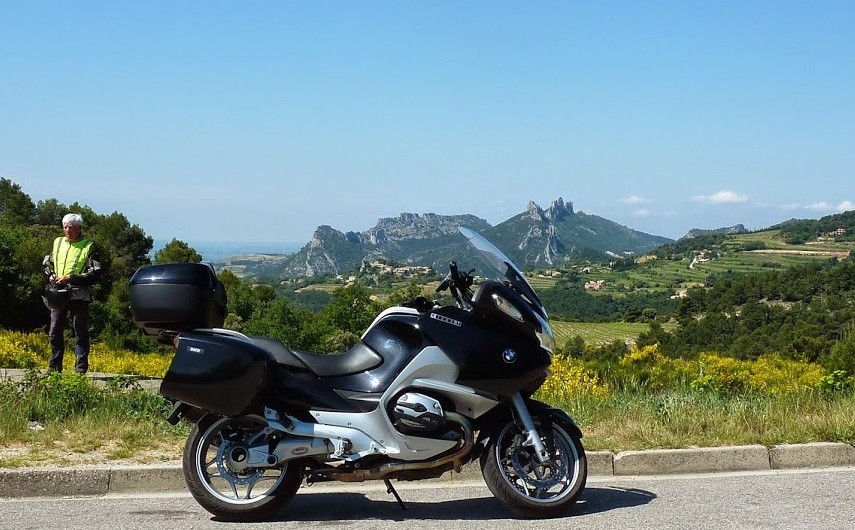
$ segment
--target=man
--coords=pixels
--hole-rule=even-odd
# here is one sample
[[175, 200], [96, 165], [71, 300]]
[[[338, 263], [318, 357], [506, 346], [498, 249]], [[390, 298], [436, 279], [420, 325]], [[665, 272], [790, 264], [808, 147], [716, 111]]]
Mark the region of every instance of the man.
[[49, 371], [62, 371], [62, 362], [65, 350], [64, 331], [68, 312], [72, 314], [72, 323], [76, 341], [75, 347], [76, 359], [75, 368], [78, 373], [86, 373], [88, 369], [88, 358], [90, 350], [90, 343], [88, 327], [88, 309], [91, 298], [89, 286], [96, 281], [101, 271], [101, 264], [95, 247], [92, 241], [82, 236], [83, 219], [80, 215], [71, 213], [63, 216], [62, 225], [64, 236], [57, 237], [53, 243], [52, 252], [44, 258], [45, 273], [56, 292], [65, 294], [45, 299], [50, 311], [50, 333], [51, 355], [49, 361]]

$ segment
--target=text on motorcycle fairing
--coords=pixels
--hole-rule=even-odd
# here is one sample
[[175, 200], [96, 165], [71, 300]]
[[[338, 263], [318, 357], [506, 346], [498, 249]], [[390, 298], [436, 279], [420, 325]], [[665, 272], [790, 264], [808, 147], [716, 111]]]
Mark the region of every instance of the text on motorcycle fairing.
[[435, 313], [431, 313], [430, 318], [434, 319], [447, 324], [453, 325], [457, 327], [462, 327], [462, 322], [451, 318], [440, 315]]

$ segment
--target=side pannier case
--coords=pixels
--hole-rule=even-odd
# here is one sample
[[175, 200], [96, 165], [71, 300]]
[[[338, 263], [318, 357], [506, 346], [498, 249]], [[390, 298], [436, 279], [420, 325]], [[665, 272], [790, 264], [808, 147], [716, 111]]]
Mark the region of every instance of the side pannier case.
[[208, 264], [175, 263], [142, 267], [132, 276], [130, 283], [130, 301], [132, 317], [137, 325], [148, 335], [162, 343], [169, 344], [178, 332], [202, 328], [208, 329], [222, 327], [226, 310], [226, 296], [224, 287], [218, 279], [212, 266]]
[[180, 401], [217, 414], [231, 416], [245, 414], [258, 408], [259, 400], [270, 385], [270, 378], [275, 376], [276, 364], [270, 353], [236, 333], [230, 334], [222, 332], [183, 332], [179, 337], [175, 356], [161, 384], [160, 393], [168, 398]]

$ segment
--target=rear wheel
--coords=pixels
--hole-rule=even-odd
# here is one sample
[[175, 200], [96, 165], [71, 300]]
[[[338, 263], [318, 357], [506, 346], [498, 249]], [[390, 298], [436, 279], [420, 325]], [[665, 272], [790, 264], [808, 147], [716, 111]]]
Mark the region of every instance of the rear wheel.
[[[558, 516], [575, 503], [585, 486], [587, 475], [587, 463], [585, 453], [580, 439], [559, 423], [552, 423], [551, 444], [544, 438], [544, 443], [550, 451], [550, 458], [541, 464], [536, 458], [533, 447], [523, 445], [527, 435], [513, 422], [509, 422], [490, 441], [481, 459], [482, 473], [489, 489], [506, 507], [518, 516], [530, 518], [546, 518]], [[543, 437], [542, 429], [538, 424], [538, 430]]]
[[301, 477], [297, 463], [291, 462], [277, 468], [252, 467], [248, 465], [248, 447], [260, 441], [266, 422], [260, 416], [241, 416], [230, 418], [208, 417], [196, 424], [192, 430], [185, 446], [183, 461], [184, 478], [189, 490], [197, 502], [210, 513], [228, 520], [257, 520], [270, 517], [294, 496], [300, 485]]

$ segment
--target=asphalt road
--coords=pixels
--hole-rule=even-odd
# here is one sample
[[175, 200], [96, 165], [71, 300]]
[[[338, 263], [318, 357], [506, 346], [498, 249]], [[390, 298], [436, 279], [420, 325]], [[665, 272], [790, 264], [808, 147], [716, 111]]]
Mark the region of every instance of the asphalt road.
[[271, 522], [239, 525], [215, 520], [187, 495], [112, 496], [91, 498], [0, 500], [0, 527], [17, 530], [41, 528], [134, 529], [281, 528], [358, 528], [362, 530], [402, 528], [450, 529], [511, 528], [565, 529], [704, 528], [727, 529], [770, 528], [855, 529], [855, 468], [831, 470], [784, 471], [648, 477], [597, 477], [591, 480], [575, 510], [563, 518], [541, 521], [522, 521], [511, 519], [482, 483], [434, 486], [400, 485], [398, 491], [410, 507], [404, 512], [378, 483], [330, 488], [306, 488]]

